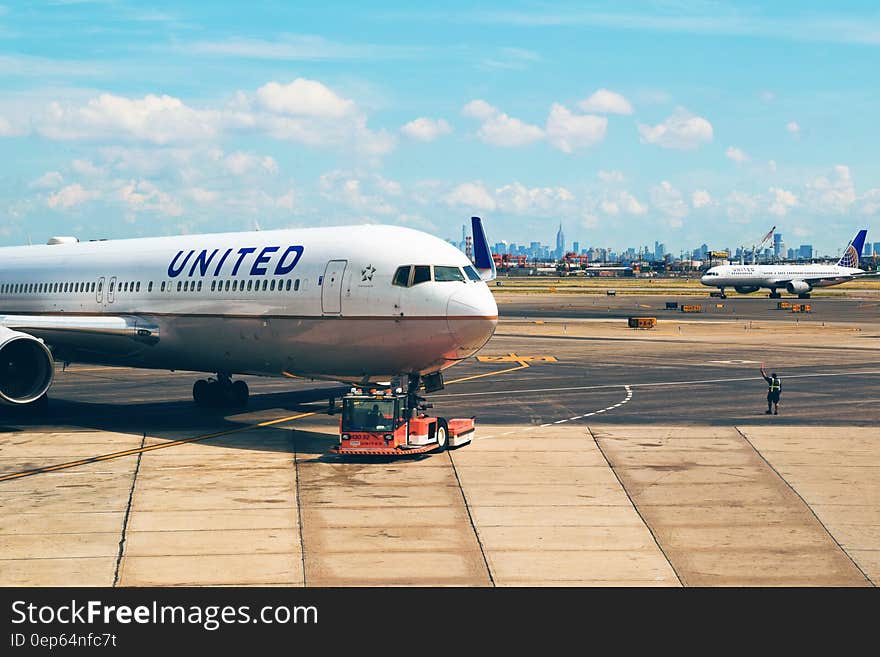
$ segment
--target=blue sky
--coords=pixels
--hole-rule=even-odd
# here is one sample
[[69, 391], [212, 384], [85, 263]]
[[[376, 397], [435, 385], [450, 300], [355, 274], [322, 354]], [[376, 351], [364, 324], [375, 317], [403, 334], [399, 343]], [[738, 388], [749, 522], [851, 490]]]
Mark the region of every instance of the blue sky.
[[659, 238], [674, 252], [706, 242], [717, 248], [753, 242], [775, 224], [789, 246], [808, 243], [833, 254], [862, 226], [871, 229], [880, 211], [880, 162], [878, 158], [880, 8], [869, 2], [742, 3], [680, 0], [664, 2], [448, 2], [440, 10], [409, 3], [276, 2], [218, 3], [96, 1], [0, 2], [0, 244], [21, 244], [61, 233], [95, 238], [368, 222], [403, 224], [453, 238], [471, 213], [485, 216], [491, 239], [553, 242], [557, 224], [584, 246], [637, 246]]

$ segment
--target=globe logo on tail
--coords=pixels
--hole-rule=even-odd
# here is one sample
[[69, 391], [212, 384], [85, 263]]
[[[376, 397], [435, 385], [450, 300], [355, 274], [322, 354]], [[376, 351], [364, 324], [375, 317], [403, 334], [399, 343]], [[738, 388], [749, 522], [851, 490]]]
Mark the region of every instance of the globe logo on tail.
[[839, 266], [850, 268], [854, 268], [858, 267], [859, 261], [859, 256], [858, 252], [854, 246], [850, 244], [841, 258], [839, 262]]

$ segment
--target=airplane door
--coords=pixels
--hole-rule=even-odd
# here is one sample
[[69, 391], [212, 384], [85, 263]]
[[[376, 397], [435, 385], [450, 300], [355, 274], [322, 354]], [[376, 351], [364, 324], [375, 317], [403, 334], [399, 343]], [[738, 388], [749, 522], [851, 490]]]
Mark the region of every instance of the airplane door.
[[103, 296], [104, 294], [103, 289], [105, 282], [105, 277], [99, 277], [96, 288], [96, 301], [99, 305], [103, 303]]
[[332, 260], [327, 263], [323, 277], [321, 298], [322, 300], [322, 310], [324, 314], [339, 314], [341, 311], [341, 300], [343, 277], [347, 264], [347, 260]]
[[108, 304], [112, 304], [115, 300], [115, 295], [116, 279], [115, 275], [109, 279], [109, 286], [107, 292], [107, 300]]

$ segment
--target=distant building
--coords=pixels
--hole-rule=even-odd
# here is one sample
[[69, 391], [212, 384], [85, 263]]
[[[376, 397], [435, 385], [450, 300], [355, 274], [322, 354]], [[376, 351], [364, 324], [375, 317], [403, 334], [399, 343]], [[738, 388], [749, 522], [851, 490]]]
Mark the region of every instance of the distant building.
[[563, 228], [561, 222], [560, 222], [558, 231], [556, 237], [556, 258], [560, 259], [564, 256], [565, 252], [565, 238]]
[[578, 241], [574, 241], [572, 245], [572, 250], [575, 254], [579, 254], [580, 250], [580, 245]]
[[787, 251], [787, 259], [789, 260], [793, 260], [797, 259], [798, 255], [798, 252], [793, 248], [789, 248]]
[[785, 250], [782, 234], [778, 233], [774, 233], [773, 238], [773, 257], [778, 259], [784, 256]]
[[873, 243], [873, 253], [876, 254], [880, 255], [880, 242], [877, 242]]
[[813, 249], [812, 245], [805, 244], [799, 246], [798, 253], [798, 258], [803, 259], [809, 260], [813, 258]]

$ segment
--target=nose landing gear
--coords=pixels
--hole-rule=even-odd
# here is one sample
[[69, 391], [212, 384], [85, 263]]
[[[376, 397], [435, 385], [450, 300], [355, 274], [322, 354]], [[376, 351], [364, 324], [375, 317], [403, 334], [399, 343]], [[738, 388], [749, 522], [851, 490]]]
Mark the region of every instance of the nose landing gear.
[[193, 398], [197, 405], [205, 407], [225, 407], [242, 408], [248, 405], [249, 391], [247, 384], [242, 380], [232, 381], [228, 374], [219, 373], [216, 379], [200, 379], [193, 384]]

